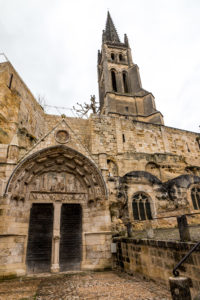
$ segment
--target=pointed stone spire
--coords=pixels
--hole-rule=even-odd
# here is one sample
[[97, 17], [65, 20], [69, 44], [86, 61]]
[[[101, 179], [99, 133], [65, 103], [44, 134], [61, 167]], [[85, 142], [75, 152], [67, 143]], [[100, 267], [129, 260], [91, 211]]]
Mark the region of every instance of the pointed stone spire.
[[120, 40], [117, 32], [111, 17], [109, 11], [108, 12], [107, 16], [106, 27], [104, 32], [104, 36], [106, 41], [114, 43], [115, 42], [120, 43]]

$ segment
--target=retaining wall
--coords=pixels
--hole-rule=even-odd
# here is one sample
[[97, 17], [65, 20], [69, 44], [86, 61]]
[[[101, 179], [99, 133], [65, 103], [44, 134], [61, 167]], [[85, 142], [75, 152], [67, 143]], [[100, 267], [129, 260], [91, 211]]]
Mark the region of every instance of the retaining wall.
[[[188, 252], [195, 244], [191, 242], [169, 241], [156, 240], [144, 239], [122, 238], [115, 238], [114, 241], [117, 247], [117, 252], [115, 258], [115, 264], [119, 267], [126, 272], [131, 273], [137, 272], [146, 277], [154, 280], [157, 282], [161, 282], [168, 286], [169, 286], [169, 277], [174, 275], [172, 273], [174, 267]], [[180, 275], [191, 278], [193, 285], [192, 293], [200, 290], [200, 246], [187, 260], [180, 268]]]

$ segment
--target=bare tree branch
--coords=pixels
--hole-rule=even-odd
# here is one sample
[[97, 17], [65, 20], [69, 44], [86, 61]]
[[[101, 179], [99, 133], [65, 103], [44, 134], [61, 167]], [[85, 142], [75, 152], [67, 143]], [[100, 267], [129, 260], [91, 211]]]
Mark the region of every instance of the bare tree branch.
[[97, 101], [96, 100], [95, 95], [91, 95], [90, 98], [90, 102], [89, 104], [85, 102], [82, 104], [81, 104], [77, 102], [77, 107], [73, 106], [73, 110], [77, 113], [79, 117], [84, 118], [84, 117], [88, 118], [90, 112], [94, 114], [98, 114], [99, 112], [99, 106]]

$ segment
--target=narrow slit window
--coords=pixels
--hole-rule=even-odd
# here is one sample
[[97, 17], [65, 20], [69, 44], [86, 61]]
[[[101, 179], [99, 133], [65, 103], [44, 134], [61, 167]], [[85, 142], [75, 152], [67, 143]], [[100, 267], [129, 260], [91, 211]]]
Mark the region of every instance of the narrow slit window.
[[117, 86], [116, 79], [116, 75], [114, 70], [111, 71], [112, 86], [113, 91], [117, 92]]
[[190, 152], [190, 149], [187, 143], [186, 142], [188, 152]]
[[124, 92], [127, 93], [129, 92], [128, 87], [127, 79], [127, 75], [124, 71], [122, 75], [123, 76], [123, 80]]
[[125, 143], [125, 136], [126, 135], [122, 134], [123, 143]]
[[145, 203], [146, 215], [147, 215], [147, 219], [151, 220], [152, 218], [151, 210], [149, 201], [147, 199]]
[[8, 88], [11, 89], [13, 78], [13, 74], [11, 74], [9, 82], [9, 84]]
[[146, 219], [145, 214], [144, 204], [142, 200], [140, 200], [139, 205], [140, 218], [141, 220], [145, 220]]
[[138, 205], [136, 201], [137, 200], [133, 200], [132, 204], [133, 214], [134, 220], [139, 220], [139, 216]]
[[196, 138], [196, 140], [200, 151], [200, 138]]

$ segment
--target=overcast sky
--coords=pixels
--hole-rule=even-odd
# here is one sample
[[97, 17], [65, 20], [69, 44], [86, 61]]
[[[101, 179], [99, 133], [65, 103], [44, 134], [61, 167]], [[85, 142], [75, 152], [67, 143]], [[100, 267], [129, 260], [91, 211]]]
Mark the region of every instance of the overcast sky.
[[[109, 9], [119, 35], [122, 41], [124, 33], [128, 34], [130, 45], [132, 49], [133, 60], [139, 67], [143, 88], [154, 94], [157, 108], [164, 116], [165, 125], [197, 132], [200, 132], [200, 97], [199, 93], [200, 77], [200, 0], [192, 0], [86, 0], [0, 0], [0, 52], [4, 52], [19, 74], [35, 96], [39, 94], [44, 96], [48, 105], [57, 106], [71, 107], [77, 102], [89, 101], [90, 95], [95, 94], [98, 98], [97, 73], [97, 50], [101, 48], [102, 31], [105, 26], [107, 11]], [[58, 110], [68, 115], [69, 111]], [[57, 113], [56, 109], [51, 109], [51, 113]]]

